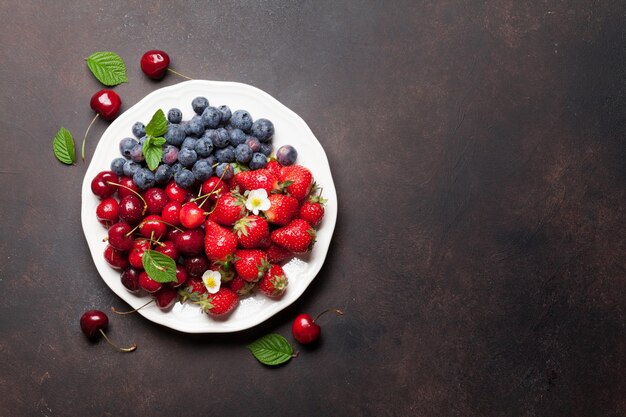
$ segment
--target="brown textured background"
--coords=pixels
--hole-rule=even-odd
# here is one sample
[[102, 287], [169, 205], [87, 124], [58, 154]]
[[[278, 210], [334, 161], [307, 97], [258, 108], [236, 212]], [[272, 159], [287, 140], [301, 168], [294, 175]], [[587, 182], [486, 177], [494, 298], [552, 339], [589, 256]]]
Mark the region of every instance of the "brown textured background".
[[[287, 2], [77, 1], [47, 2], [5, 0], [0, 6], [0, 224], [0, 416], [168, 416], [172, 415], [435, 416], [626, 416], [625, 254], [626, 152], [626, 4], [621, 1], [505, 1]], [[137, 67], [142, 52], [153, 47], [169, 51], [173, 68], [197, 78], [246, 82], [267, 91], [305, 119], [327, 151], [339, 196], [339, 218], [329, 256], [318, 278], [297, 303], [257, 328], [231, 335], [184, 335], [153, 324], [138, 316], [111, 318], [111, 338], [136, 341], [140, 347], [134, 354], [117, 354], [103, 343], [89, 344], [79, 331], [78, 318], [88, 308], [126, 307], [98, 277], [80, 226], [80, 189], [86, 165], [66, 167], [53, 160], [50, 142], [61, 124], [71, 130], [79, 143], [92, 115], [87, 103], [99, 86], [82, 60], [96, 50], [116, 50], [127, 63], [130, 82], [116, 87], [126, 109], [156, 88], [180, 81], [171, 75], [157, 84], [146, 79]], [[278, 370], [259, 366], [244, 346], [269, 331], [290, 337], [290, 321], [300, 312], [316, 313], [330, 306], [345, 308], [345, 317], [325, 320], [322, 343]], [[86, 147], [89, 156], [107, 124], [98, 120]]]

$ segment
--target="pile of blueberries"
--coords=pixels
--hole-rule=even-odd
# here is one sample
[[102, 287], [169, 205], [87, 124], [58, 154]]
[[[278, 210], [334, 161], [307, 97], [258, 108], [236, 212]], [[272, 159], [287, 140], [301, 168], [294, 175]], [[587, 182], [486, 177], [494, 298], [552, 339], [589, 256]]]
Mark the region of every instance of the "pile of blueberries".
[[254, 120], [248, 111], [244, 110], [231, 111], [225, 104], [218, 107], [210, 106], [207, 97], [196, 97], [191, 102], [195, 115], [189, 120], [184, 120], [181, 110], [177, 108], [170, 109], [167, 114], [168, 124], [164, 137], [166, 141], [162, 149], [162, 160], [155, 171], [151, 171], [146, 165], [143, 153], [143, 143], [146, 137], [145, 126], [142, 122], [136, 122], [132, 127], [133, 136], [120, 140], [119, 147], [122, 156], [111, 161], [111, 170], [117, 174], [133, 178], [133, 182], [143, 191], [158, 184], [167, 184], [172, 178], [181, 187], [188, 188], [215, 175], [226, 180], [232, 178], [236, 166], [243, 167], [253, 170], [264, 168], [273, 150], [272, 139], [274, 132], [274, 125], [270, 120], [262, 118]]

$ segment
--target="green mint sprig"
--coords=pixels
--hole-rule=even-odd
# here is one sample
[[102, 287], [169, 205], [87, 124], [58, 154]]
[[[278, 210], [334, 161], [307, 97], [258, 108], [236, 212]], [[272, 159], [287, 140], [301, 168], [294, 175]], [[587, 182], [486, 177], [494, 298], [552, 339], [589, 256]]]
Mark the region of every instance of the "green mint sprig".
[[93, 75], [105, 86], [114, 86], [128, 81], [126, 73], [126, 67], [124, 62], [120, 56], [113, 52], [102, 51], [100, 52], [96, 52], [89, 56], [86, 60], [88, 66]]
[[65, 128], [61, 127], [54, 137], [53, 142], [53, 151], [56, 158], [61, 162], [67, 165], [71, 165], [75, 163], [75, 146], [73, 138], [70, 132]]
[[151, 121], [145, 126], [146, 136], [142, 149], [147, 165], [150, 170], [155, 170], [158, 166], [162, 158], [162, 146], [167, 142], [163, 136], [167, 131], [167, 120], [162, 109], [158, 109], [152, 117]]

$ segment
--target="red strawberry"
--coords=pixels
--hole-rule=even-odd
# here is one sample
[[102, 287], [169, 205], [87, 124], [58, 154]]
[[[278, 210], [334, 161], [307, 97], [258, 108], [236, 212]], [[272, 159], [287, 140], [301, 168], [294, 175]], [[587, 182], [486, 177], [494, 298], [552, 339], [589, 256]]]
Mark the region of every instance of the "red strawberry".
[[282, 166], [276, 159], [270, 159], [267, 164], [265, 169], [266, 169], [272, 173], [277, 178], [279, 177]]
[[221, 282], [224, 283], [231, 281], [236, 275], [234, 269], [232, 261], [232, 256], [227, 256], [225, 261], [217, 261], [213, 263], [210, 267], [211, 270], [219, 272], [221, 276]]
[[269, 238], [269, 226], [266, 220], [256, 215], [249, 215], [238, 220], [235, 224], [233, 230], [238, 240], [239, 246], [243, 248], [249, 249], [261, 247], [265, 241]]
[[299, 208], [299, 204], [297, 199], [291, 196], [280, 194], [272, 194], [268, 197], [271, 205], [269, 209], [264, 211], [266, 217], [268, 222], [281, 226], [285, 225], [294, 218], [297, 213]]
[[204, 312], [214, 316], [222, 316], [232, 311], [239, 303], [239, 298], [236, 293], [226, 287], [222, 287], [214, 294], [204, 294], [200, 296], [191, 297], [190, 300], [199, 305]]
[[302, 200], [309, 195], [313, 184], [313, 175], [308, 169], [303, 166], [295, 164], [295, 165], [286, 166], [282, 167], [279, 177], [279, 181], [289, 194], [299, 200]]
[[303, 203], [299, 210], [299, 218], [306, 220], [310, 225], [314, 227], [318, 227], [322, 220], [325, 212], [324, 205], [327, 200], [319, 196], [311, 196], [308, 200]]
[[241, 278], [249, 282], [256, 282], [261, 278], [269, 266], [266, 252], [256, 249], [242, 249], [235, 252], [234, 266], [237, 273]]
[[216, 176], [213, 176], [208, 179], [204, 181], [201, 187], [201, 191], [202, 195], [209, 195], [208, 199], [212, 202], [216, 202], [221, 195], [229, 192], [229, 189], [225, 182]]
[[251, 293], [255, 285], [254, 283], [243, 280], [241, 277], [237, 276], [228, 284], [228, 288], [229, 288], [240, 296], [245, 296]]
[[238, 220], [246, 215], [245, 201], [242, 196], [237, 193], [229, 192], [231, 193], [223, 194], [217, 201], [215, 207], [209, 217], [213, 221], [225, 226], [231, 226]]
[[315, 231], [304, 219], [294, 219], [287, 225], [272, 232], [271, 237], [272, 242], [285, 248], [296, 254], [301, 254], [307, 252], [312, 246], [315, 240]]
[[267, 253], [268, 261], [272, 263], [278, 263], [283, 261], [292, 257], [293, 254], [287, 249], [281, 246], [272, 243], [268, 249], [267, 248]]
[[234, 175], [235, 182], [241, 187], [241, 192], [248, 190], [265, 189], [269, 195], [273, 189], [278, 189], [277, 180], [276, 176], [266, 169], [257, 169], [259, 170], [242, 171]]
[[226, 261], [228, 256], [233, 254], [237, 247], [237, 238], [231, 231], [208, 219], [205, 224], [205, 236], [204, 247], [207, 257], [212, 261]]
[[198, 279], [193, 278], [187, 280], [185, 286], [178, 291], [180, 298], [181, 304], [188, 300], [198, 299], [207, 293], [207, 289], [202, 281]]
[[273, 263], [257, 284], [258, 290], [269, 297], [276, 298], [282, 296], [286, 289], [288, 284], [287, 278], [281, 266], [274, 264]]

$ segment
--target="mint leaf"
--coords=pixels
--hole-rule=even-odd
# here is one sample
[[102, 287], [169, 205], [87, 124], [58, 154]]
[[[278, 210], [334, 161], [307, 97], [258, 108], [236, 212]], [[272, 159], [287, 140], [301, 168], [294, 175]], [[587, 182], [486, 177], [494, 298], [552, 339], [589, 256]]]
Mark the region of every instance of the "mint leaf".
[[293, 356], [293, 348], [283, 336], [276, 334], [269, 334], [255, 341], [248, 346], [249, 349], [258, 361], [266, 365], [275, 366], [289, 361]]
[[162, 159], [162, 151], [161, 146], [151, 146], [146, 147], [145, 141], [144, 143], [143, 152], [148, 168], [153, 171], [157, 168], [159, 164]]
[[162, 137], [153, 137], [151, 143], [157, 146], [161, 146], [166, 143], [166, 139]]
[[126, 73], [126, 67], [124, 62], [120, 56], [113, 52], [97, 52], [86, 58], [87, 64], [93, 75], [105, 86], [114, 86], [128, 81]]
[[167, 120], [163, 111], [164, 110], [158, 109], [155, 113], [149, 123], [145, 126], [146, 135], [154, 137], [160, 137], [164, 135], [167, 131]]
[[151, 279], [160, 283], [172, 282], [176, 281], [176, 264], [174, 260], [168, 256], [154, 250], [146, 250], [142, 257], [142, 264], [146, 272]]
[[53, 142], [53, 151], [56, 158], [61, 162], [65, 164], [70, 165], [74, 164], [75, 160], [75, 146], [73, 138], [70, 132], [65, 128], [61, 127], [54, 137]]

